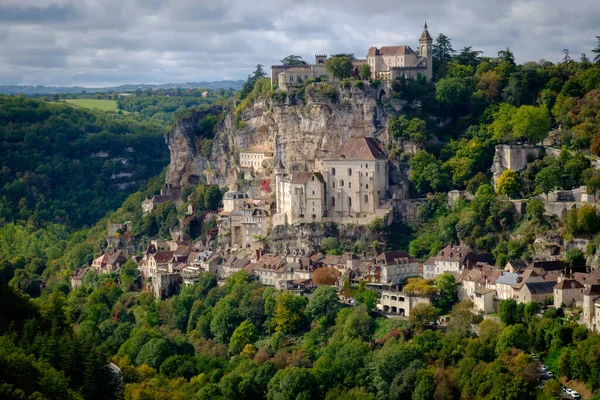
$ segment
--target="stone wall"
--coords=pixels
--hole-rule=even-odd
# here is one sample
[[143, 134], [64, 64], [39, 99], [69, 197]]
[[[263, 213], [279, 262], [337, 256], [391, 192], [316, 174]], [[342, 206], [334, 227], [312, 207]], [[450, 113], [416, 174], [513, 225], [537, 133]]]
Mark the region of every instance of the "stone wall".
[[403, 222], [406, 223], [416, 222], [417, 218], [418, 207], [427, 202], [427, 198], [420, 198], [418, 199], [406, 199], [395, 201], [394, 206], [395, 215]]
[[499, 145], [495, 147], [495, 153], [491, 171], [493, 174], [493, 183], [495, 188], [497, 180], [505, 169], [511, 169], [514, 171], [519, 171], [525, 168], [530, 161], [539, 158], [543, 155], [543, 148], [539, 146], [521, 145]]

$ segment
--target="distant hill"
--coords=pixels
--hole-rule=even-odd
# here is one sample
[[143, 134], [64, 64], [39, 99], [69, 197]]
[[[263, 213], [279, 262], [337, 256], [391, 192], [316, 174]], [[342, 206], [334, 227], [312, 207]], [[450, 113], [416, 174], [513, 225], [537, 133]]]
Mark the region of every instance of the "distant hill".
[[203, 88], [215, 90], [220, 89], [231, 89], [236, 90], [240, 89], [244, 83], [243, 79], [234, 81], [197, 82], [179, 83], [153, 84], [130, 84], [111, 87], [98, 88], [74, 86], [69, 87], [36, 85], [38, 86], [24, 85], [0, 85], [0, 94], [20, 94], [29, 95], [52, 94], [71, 94], [84, 92], [91, 93], [124, 92], [134, 91], [138, 89], [173, 89], [177, 88], [188, 89], [194, 89]]

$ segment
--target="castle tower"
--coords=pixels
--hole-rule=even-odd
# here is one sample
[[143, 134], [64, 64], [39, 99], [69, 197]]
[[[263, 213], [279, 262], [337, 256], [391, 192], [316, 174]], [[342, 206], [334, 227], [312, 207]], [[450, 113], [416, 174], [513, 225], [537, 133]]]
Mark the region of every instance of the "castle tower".
[[432, 55], [433, 51], [432, 50], [433, 40], [428, 31], [428, 27], [426, 21], [424, 25], [424, 30], [419, 40], [419, 55], [422, 57], [427, 59], [427, 70], [426, 77], [429, 82], [432, 78]]
[[280, 157], [275, 167], [275, 185], [276, 201], [277, 213], [280, 213], [282, 209], [282, 184], [281, 184], [285, 170], [285, 168]]

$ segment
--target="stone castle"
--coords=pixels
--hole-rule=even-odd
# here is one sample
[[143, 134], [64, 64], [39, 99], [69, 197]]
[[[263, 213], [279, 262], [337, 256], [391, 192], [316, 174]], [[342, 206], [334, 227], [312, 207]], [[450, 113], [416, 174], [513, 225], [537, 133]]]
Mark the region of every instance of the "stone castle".
[[[355, 68], [365, 63], [371, 66], [372, 79], [387, 80], [394, 80], [401, 77], [412, 79], [422, 76], [428, 80], [432, 80], [432, 50], [433, 40], [428, 31], [427, 23], [425, 23], [423, 31], [419, 39], [418, 50], [414, 51], [409, 45], [372, 47], [368, 50], [366, 58], [352, 60]], [[326, 69], [327, 55], [315, 55], [315, 64], [299, 65], [275, 65], [271, 67], [271, 82], [272, 88], [276, 85], [283, 90], [291, 90], [308, 80], [318, 80], [335, 81], [334, 77]]]

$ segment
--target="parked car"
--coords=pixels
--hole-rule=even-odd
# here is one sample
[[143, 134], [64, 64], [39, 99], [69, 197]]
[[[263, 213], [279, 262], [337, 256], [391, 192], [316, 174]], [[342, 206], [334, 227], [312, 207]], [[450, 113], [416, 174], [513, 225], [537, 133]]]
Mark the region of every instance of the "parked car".
[[548, 371], [546, 371], [546, 375], [548, 378], [552, 378], [554, 376], [552, 372]]
[[575, 399], [580, 399], [581, 397], [578, 392], [577, 392], [574, 390], [572, 390], [570, 394], [570, 396], [574, 398]]

